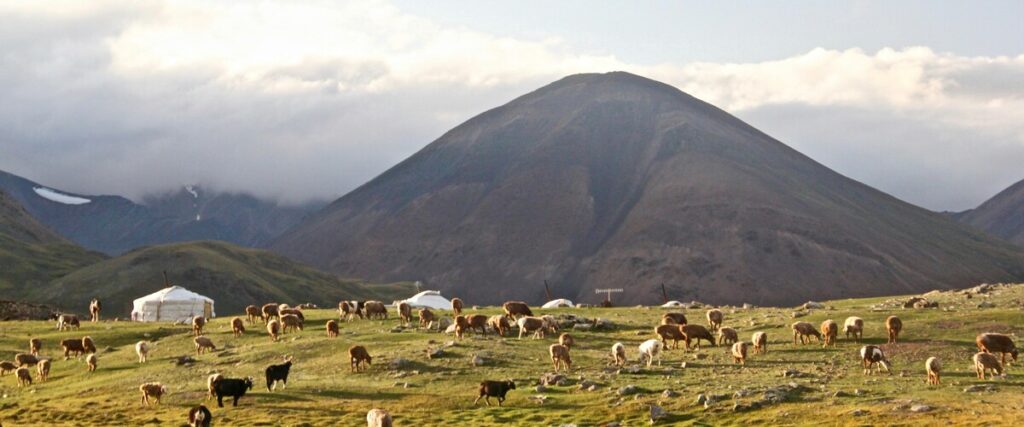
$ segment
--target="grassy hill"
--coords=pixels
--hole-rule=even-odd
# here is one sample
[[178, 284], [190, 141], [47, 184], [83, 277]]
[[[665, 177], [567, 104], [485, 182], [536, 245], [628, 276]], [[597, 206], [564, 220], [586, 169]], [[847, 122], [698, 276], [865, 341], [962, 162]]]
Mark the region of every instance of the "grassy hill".
[[411, 296], [415, 291], [411, 284], [374, 285], [352, 280], [344, 280], [266, 251], [246, 248], [222, 242], [202, 241], [139, 248], [120, 256], [75, 271], [27, 294], [26, 300], [52, 303], [72, 311], [84, 312], [91, 298], [100, 297], [111, 316], [126, 316], [130, 313], [132, 300], [166, 287], [161, 274], [166, 271], [171, 283], [213, 298], [217, 313], [235, 313], [243, 311], [246, 305], [275, 301], [295, 304], [309, 302], [328, 307], [335, 306], [342, 298], [394, 300]]
[[[197, 357], [195, 364], [178, 366], [172, 360], [194, 352], [187, 326], [122, 322], [84, 324], [81, 331], [57, 332], [49, 322], [6, 322], [0, 335], [0, 359], [10, 360], [15, 352], [25, 351], [30, 336], [44, 339], [44, 354], [55, 358], [49, 382], [18, 389], [12, 376], [0, 378], [0, 421], [5, 425], [181, 425], [189, 408], [205, 401], [206, 376], [217, 371], [232, 377], [256, 376], [256, 387], [235, 407], [218, 408], [208, 400], [217, 425], [294, 425], [312, 426], [363, 425], [368, 409], [382, 407], [394, 414], [396, 425], [600, 425], [615, 421], [627, 426], [648, 425], [649, 405], [658, 405], [670, 414], [655, 425], [937, 425], [999, 425], [1024, 416], [1020, 394], [1024, 381], [1017, 366], [1010, 367], [1008, 379], [978, 380], [969, 364], [976, 333], [990, 331], [1019, 335], [1024, 329], [1024, 286], [1016, 285], [971, 298], [954, 291], [928, 297], [940, 303], [942, 309], [901, 309], [902, 298], [879, 298], [833, 301], [801, 318], [816, 325], [827, 318], [841, 322], [853, 314], [866, 320], [865, 343], [882, 345], [893, 364], [893, 375], [863, 375], [857, 353], [860, 344], [840, 338], [837, 348], [791, 344], [792, 308], [724, 308], [726, 326], [737, 328], [743, 340], [757, 330], [769, 333], [769, 353], [752, 356], [744, 368], [733, 364], [724, 347], [705, 347], [698, 351], [668, 350], [662, 364], [618, 372], [609, 365], [608, 349], [615, 342], [626, 343], [630, 366], [636, 366], [637, 344], [652, 337], [652, 328], [666, 308], [588, 308], [541, 310], [541, 314], [599, 317], [614, 323], [612, 330], [572, 332], [578, 344], [572, 350], [573, 366], [566, 385], [535, 391], [536, 380], [551, 369], [546, 350], [555, 338], [541, 340], [471, 336], [444, 350], [442, 358], [427, 359], [424, 352], [454, 338], [435, 332], [408, 330], [392, 332], [399, 320], [342, 322], [340, 338], [327, 339], [321, 325], [337, 315], [331, 310], [307, 310], [308, 328], [273, 344], [259, 326], [234, 339], [228, 327], [229, 311], [212, 321], [207, 331], [220, 350]], [[100, 347], [99, 370], [89, 375], [82, 360], [61, 360], [56, 343], [62, 338], [91, 335]], [[472, 406], [480, 380], [509, 378], [518, 383], [503, 407]], [[287, 354], [295, 357], [288, 388], [268, 393], [261, 377], [264, 368]], [[142, 408], [137, 385], [150, 381], [161, 381], [171, 389], [159, 407]], [[353, 344], [366, 345], [375, 360], [367, 372], [349, 373], [346, 349]], [[903, 318], [905, 326], [899, 345], [886, 345], [883, 321], [891, 313]], [[932, 355], [942, 359], [945, 370], [940, 387], [926, 385], [923, 361]], [[156, 342], [149, 364], [139, 366], [131, 346], [141, 338]], [[748, 405], [781, 388], [787, 390], [781, 402], [747, 410], [734, 411], [734, 404]], [[703, 309], [684, 310], [691, 322], [704, 324]], [[580, 390], [581, 378], [596, 382], [596, 391]], [[718, 398], [707, 406], [695, 404], [699, 394]], [[640, 392], [620, 397], [616, 391], [630, 384]], [[991, 391], [964, 392], [970, 386], [992, 386]], [[485, 357], [485, 366], [471, 365], [473, 354]], [[995, 308], [977, 308], [981, 301], [993, 302]], [[930, 407], [924, 412], [910, 411], [916, 404]], [[499, 312], [498, 307], [479, 310], [486, 315]], [[400, 358], [406, 360], [400, 368], [391, 367]], [[543, 404], [535, 402], [533, 396], [546, 396]]]

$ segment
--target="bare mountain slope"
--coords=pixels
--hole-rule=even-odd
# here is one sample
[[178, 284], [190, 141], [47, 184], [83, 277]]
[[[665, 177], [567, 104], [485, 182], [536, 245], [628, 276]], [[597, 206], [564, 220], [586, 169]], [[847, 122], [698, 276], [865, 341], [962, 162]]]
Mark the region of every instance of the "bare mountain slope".
[[1004, 190], [974, 209], [957, 215], [956, 218], [960, 221], [986, 231], [994, 235], [1014, 243], [1020, 246], [1024, 246], [1024, 179]]

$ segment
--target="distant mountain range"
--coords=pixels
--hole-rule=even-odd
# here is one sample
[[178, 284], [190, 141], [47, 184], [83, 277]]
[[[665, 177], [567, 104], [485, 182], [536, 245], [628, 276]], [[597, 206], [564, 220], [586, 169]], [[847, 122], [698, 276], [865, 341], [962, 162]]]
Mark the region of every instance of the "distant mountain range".
[[1024, 179], [1004, 190], [974, 209], [959, 213], [953, 215], [957, 220], [986, 231], [993, 235], [997, 236], [1024, 247]]

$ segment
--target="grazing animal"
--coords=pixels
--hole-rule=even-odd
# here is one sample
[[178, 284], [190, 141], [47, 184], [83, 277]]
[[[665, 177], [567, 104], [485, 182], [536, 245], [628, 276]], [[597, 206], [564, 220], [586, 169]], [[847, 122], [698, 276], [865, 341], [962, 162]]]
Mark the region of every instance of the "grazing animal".
[[[360, 345], [351, 346], [349, 350], [351, 369], [352, 372], [357, 372], [371, 365], [372, 365], [372, 358], [368, 353], [365, 347]], [[362, 365], [365, 361], [365, 366]]]
[[46, 382], [51, 368], [51, 363], [50, 359], [41, 359], [37, 365], [37, 373], [39, 377], [40, 382]]
[[435, 320], [435, 316], [432, 311], [427, 308], [423, 308], [418, 311], [419, 327], [429, 328], [430, 324]]
[[888, 343], [894, 344], [898, 342], [898, 337], [903, 327], [903, 323], [898, 317], [894, 316], [889, 316], [885, 322], [886, 328], [888, 332]]
[[646, 340], [638, 346], [639, 350], [641, 364], [646, 358], [646, 363], [649, 368], [652, 365], [653, 359], [658, 358], [658, 365], [661, 366], [661, 353], [664, 346], [661, 341], [654, 339]]
[[90, 336], [86, 336], [82, 338], [82, 346], [85, 353], [96, 353], [97, 349], [93, 341]]
[[40, 350], [42, 346], [42, 340], [38, 338], [32, 338], [29, 343], [31, 348], [29, 350], [31, 354], [38, 356]]
[[810, 337], [812, 336], [816, 338], [818, 342], [822, 341], [822, 336], [809, 322], [796, 322], [791, 325], [793, 332], [793, 344], [796, 345], [798, 337], [801, 344], [806, 344], [810, 343]]
[[211, 352], [217, 350], [214, 344], [210, 338], [205, 336], [198, 336], [194, 338], [194, 342], [197, 353], [197, 355], [201, 355], [204, 352], [210, 351]]
[[64, 350], [64, 357], [66, 361], [72, 354], [76, 357], [80, 356], [82, 354], [86, 352], [81, 339], [66, 339], [61, 341], [60, 345]]
[[612, 345], [611, 353], [615, 366], [621, 366], [625, 365], [626, 361], [626, 348], [620, 341]]
[[570, 334], [566, 333], [562, 333], [559, 337], [559, 343], [567, 348], [571, 349], [575, 344], [575, 340]]
[[569, 353], [569, 348], [561, 344], [553, 344], [549, 346], [549, 352], [553, 365], [554, 370], [557, 372], [560, 366], [564, 366], [565, 370], [571, 370], [571, 359]]
[[543, 338], [546, 331], [546, 323], [543, 319], [536, 317], [522, 317], [517, 320], [517, 324], [519, 327], [519, 334], [518, 338], [521, 339], [524, 334], [532, 332], [534, 333], [534, 338]]
[[465, 330], [469, 328], [469, 323], [465, 316], [459, 315], [455, 317], [455, 335], [457, 339], [462, 339], [464, 334]]
[[451, 300], [451, 307], [454, 316], [461, 315], [463, 307], [463, 301], [459, 298], [456, 297]]
[[486, 328], [488, 323], [488, 319], [487, 315], [477, 314], [466, 316], [468, 324], [468, 328], [471, 330], [479, 330], [482, 335], [486, 335]]
[[283, 333], [287, 333], [290, 329], [293, 331], [299, 330], [299, 331], [303, 330], [304, 326], [303, 320], [294, 314], [282, 314], [280, 317], [280, 323], [283, 325], [282, 330]]
[[404, 302], [400, 302], [397, 307], [400, 318], [403, 325], [410, 325], [412, 318], [412, 311], [411, 307], [408, 303]]
[[838, 325], [833, 319], [829, 319], [822, 322], [821, 326], [821, 332], [823, 336], [824, 340], [823, 347], [831, 346], [835, 347], [836, 345], [838, 330]]
[[974, 366], [979, 379], [985, 380], [986, 376], [986, 371], [991, 371], [990, 379], [994, 379], [995, 375], [1003, 376], [1003, 368], [999, 360], [992, 354], [984, 352], [978, 352], [973, 357]]
[[393, 427], [393, 421], [391, 416], [386, 410], [375, 408], [368, 411], [366, 419], [367, 419], [367, 427]]
[[702, 339], [708, 341], [712, 347], [715, 346], [716, 341], [713, 334], [701, 325], [694, 324], [680, 325], [679, 328], [686, 337], [685, 341], [686, 349], [689, 350], [692, 342], [696, 344], [697, 349], [700, 349], [700, 340]]
[[747, 356], [748, 343], [744, 342], [737, 342], [732, 345], [731, 352], [734, 362], [745, 366], [745, 360]]
[[34, 355], [30, 354], [23, 353], [15, 354], [15, 363], [20, 367], [31, 366], [36, 365], [39, 361], [41, 359]]
[[13, 372], [19, 367], [12, 362], [8, 361], [0, 361], [0, 375], [4, 375]]
[[508, 321], [508, 318], [504, 315], [494, 315], [489, 318], [488, 323], [495, 331], [499, 336], [505, 336], [506, 333], [511, 327]]
[[847, 339], [850, 339], [851, 335], [852, 335], [855, 342], [859, 342], [863, 338], [863, 334], [864, 322], [861, 318], [857, 317], [848, 317], [844, 323], [844, 328]]
[[302, 322], [306, 321], [303, 313], [300, 309], [296, 308], [279, 308], [278, 312], [279, 316], [292, 315], [297, 316]]
[[860, 350], [860, 355], [862, 360], [862, 364], [864, 368], [864, 374], [870, 374], [872, 365], [876, 367], [876, 373], [880, 372], [879, 367], [884, 368], [887, 373], [891, 375], [890, 364], [881, 348], [873, 345], [865, 345]]
[[101, 305], [100, 301], [96, 298], [91, 300], [89, 307], [89, 311], [91, 316], [91, 322], [99, 322], [100, 319]]
[[289, 355], [284, 357], [284, 363], [275, 365], [268, 366], [265, 370], [268, 391], [273, 391], [276, 387], [276, 383], [279, 381], [283, 383], [283, 388], [287, 388], [287, 382], [290, 369], [292, 365], [292, 356]]
[[88, 366], [88, 372], [94, 372], [97, 368], [97, 357], [95, 353], [91, 354], [89, 354], [86, 358], [87, 368]]
[[32, 378], [29, 369], [24, 367], [19, 367], [15, 373], [17, 378], [18, 386], [20, 387], [32, 384]]
[[504, 401], [509, 390], [516, 390], [516, 385], [512, 380], [500, 381], [484, 380], [480, 385], [478, 397], [474, 401], [475, 406], [481, 398], [485, 398], [485, 403], [490, 406], [489, 397], [496, 397], [498, 402], [498, 406], [502, 406], [503, 401]]
[[350, 302], [346, 301], [341, 301], [338, 306], [339, 314], [341, 319], [347, 321], [354, 320], [352, 319], [358, 315], [361, 319], [363, 314], [356, 312]]
[[684, 325], [688, 323], [684, 313], [672, 312], [662, 314], [662, 324], [671, 324]]
[[505, 315], [515, 320], [523, 316], [533, 316], [532, 311], [526, 303], [521, 301], [508, 301], [502, 305]]
[[238, 399], [244, 396], [247, 390], [251, 390], [254, 382], [252, 377], [248, 377], [244, 379], [239, 379], [223, 378], [215, 382], [214, 387], [219, 407], [223, 407], [223, 399], [225, 396], [233, 398], [232, 406], [237, 406]]
[[655, 327], [655, 334], [660, 337], [665, 348], [669, 348], [668, 340], [671, 339], [673, 342], [671, 346], [673, 349], [678, 348], [678, 341], [685, 341], [687, 337], [682, 331], [680, 325], [674, 324], [663, 324]]
[[238, 337], [245, 333], [245, 328], [244, 321], [239, 317], [234, 317], [231, 322], [233, 336]]
[[724, 319], [724, 315], [720, 310], [716, 309], [712, 309], [707, 311], [706, 315], [711, 331], [717, 331], [721, 326]]
[[767, 348], [768, 343], [767, 336], [766, 332], [756, 332], [752, 335], [753, 351], [754, 354], [762, 354], [767, 353], [768, 349]]
[[366, 301], [364, 304], [364, 309], [366, 318], [371, 319], [387, 319], [388, 313], [386, 306], [382, 302], [378, 301]]
[[925, 365], [926, 370], [927, 374], [927, 380], [928, 384], [933, 385], [940, 385], [940, 376], [942, 368], [941, 363], [939, 359], [935, 357], [931, 357], [926, 360]]
[[168, 393], [167, 387], [157, 381], [140, 385], [139, 389], [142, 394], [142, 402], [145, 406], [149, 406], [153, 401], [157, 404], [159, 404], [162, 396]]
[[976, 344], [979, 350], [989, 353], [1000, 353], [1003, 365], [1007, 364], [1006, 355], [1009, 354], [1014, 362], [1016, 361], [1019, 353], [1012, 339], [1007, 335], [995, 333], [981, 333], [976, 338]]
[[76, 315], [65, 314], [61, 314], [58, 318], [57, 326], [57, 330], [70, 330], [71, 328], [80, 329], [80, 324], [79, 320]]
[[199, 336], [203, 334], [203, 329], [207, 322], [204, 316], [195, 316], [192, 320], [192, 328], [194, 336]]
[[278, 308], [279, 310], [279, 304], [273, 303], [264, 304], [261, 308], [262, 316], [265, 322], [269, 322], [272, 318], [279, 317]]
[[251, 324], [256, 324], [256, 319], [263, 320], [263, 316], [260, 308], [254, 305], [248, 305], [245, 310], [247, 317], [247, 321]]
[[332, 319], [327, 321], [325, 326], [326, 328], [327, 336], [330, 338], [337, 338], [340, 332], [338, 322]]
[[278, 341], [278, 336], [280, 332], [281, 328], [280, 322], [276, 318], [267, 323], [267, 330], [273, 342]]
[[208, 390], [208, 395], [206, 400], [208, 400], [216, 397], [216, 393], [215, 386], [217, 382], [224, 378], [223, 374], [217, 373], [208, 376], [208, 382], [207, 380]]
[[732, 328], [728, 327], [724, 327], [719, 329], [719, 336], [718, 345], [727, 345], [732, 344], [738, 342], [738, 335], [736, 330]]
[[148, 343], [144, 341], [138, 341], [135, 347], [135, 350], [138, 356], [139, 363], [144, 363], [148, 360], [149, 347]]
[[203, 405], [198, 405], [190, 410], [188, 414], [188, 423], [189, 427], [210, 427], [212, 420], [212, 415], [208, 408]]

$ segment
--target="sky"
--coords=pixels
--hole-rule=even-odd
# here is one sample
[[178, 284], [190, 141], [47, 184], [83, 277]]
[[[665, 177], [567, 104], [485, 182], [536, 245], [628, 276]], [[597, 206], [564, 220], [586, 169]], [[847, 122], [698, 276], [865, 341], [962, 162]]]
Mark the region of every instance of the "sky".
[[1024, 176], [1024, 2], [782, 1], [778, 2], [432, 1], [401, 0], [212, 2], [202, 1], [0, 1], [0, 169], [61, 189], [86, 194], [120, 194], [136, 199], [191, 183], [222, 191], [244, 192], [289, 203], [340, 197], [433, 141], [447, 130], [485, 110], [571, 73], [625, 70], [669, 83], [725, 110], [835, 170], [895, 196], [933, 210], [970, 209]]

